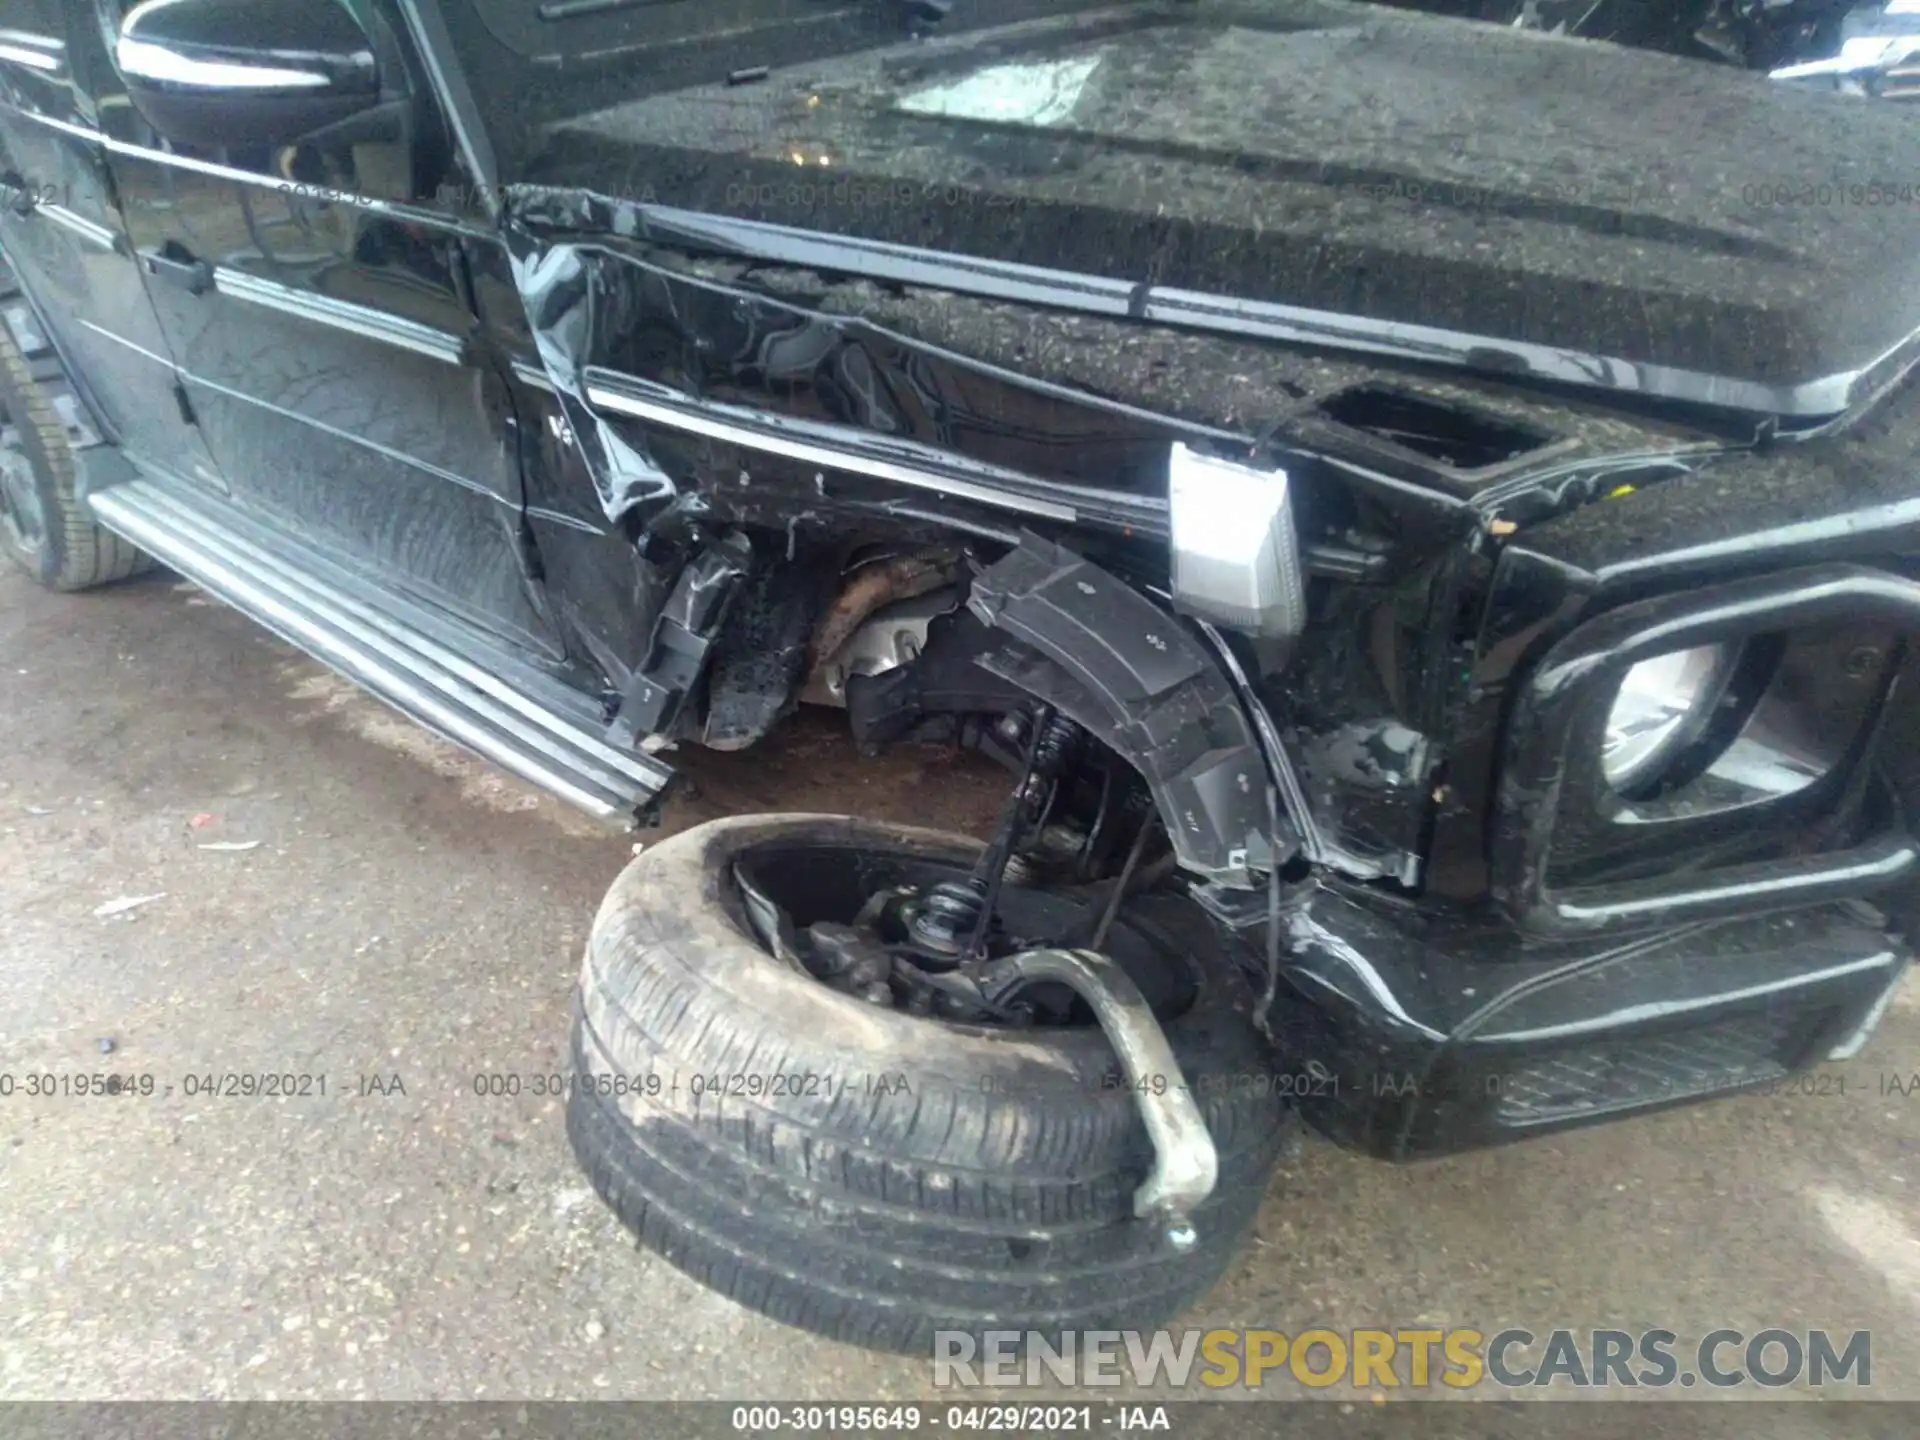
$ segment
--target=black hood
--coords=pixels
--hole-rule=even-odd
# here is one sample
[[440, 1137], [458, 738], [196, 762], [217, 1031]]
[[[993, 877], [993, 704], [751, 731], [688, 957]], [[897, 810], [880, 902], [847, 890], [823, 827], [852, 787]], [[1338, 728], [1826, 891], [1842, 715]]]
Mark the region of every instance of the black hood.
[[[528, 179], [666, 207], [1063, 272], [1108, 283], [1086, 291], [1137, 315], [1295, 339], [1366, 344], [1502, 370], [1786, 414], [1821, 415], [1850, 406], [1906, 365], [1920, 316], [1920, 125], [1912, 108], [1802, 92], [1730, 69], [1584, 42], [1356, 6], [1203, 3], [1105, 11], [773, 69], [763, 81], [677, 89], [553, 125]], [[874, 274], [877, 247], [849, 247], [844, 268]]]

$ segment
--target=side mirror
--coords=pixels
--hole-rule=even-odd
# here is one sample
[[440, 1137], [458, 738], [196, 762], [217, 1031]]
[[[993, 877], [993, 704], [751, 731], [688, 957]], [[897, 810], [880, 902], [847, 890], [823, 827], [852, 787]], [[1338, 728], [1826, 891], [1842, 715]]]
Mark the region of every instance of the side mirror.
[[157, 132], [171, 141], [199, 148], [280, 146], [343, 122], [382, 102], [382, 79], [373, 41], [340, 0], [145, 0], [124, 16], [114, 56], [132, 104]]

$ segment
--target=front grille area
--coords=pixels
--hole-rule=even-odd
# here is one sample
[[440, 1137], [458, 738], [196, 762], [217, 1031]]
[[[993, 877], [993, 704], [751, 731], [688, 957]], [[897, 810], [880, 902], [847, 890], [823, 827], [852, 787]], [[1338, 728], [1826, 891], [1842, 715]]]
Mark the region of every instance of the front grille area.
[[1782, 1017], [1759, 1011], [1672, 1034], [1615, 1038], [1541, 1058], [1499, 1075], [1496, 1122], [1510, 1129], [1594, 1116], [1734, 1089], [1785, 1075], [1795, 1062], [1810, 1027], [1805, 1013]]

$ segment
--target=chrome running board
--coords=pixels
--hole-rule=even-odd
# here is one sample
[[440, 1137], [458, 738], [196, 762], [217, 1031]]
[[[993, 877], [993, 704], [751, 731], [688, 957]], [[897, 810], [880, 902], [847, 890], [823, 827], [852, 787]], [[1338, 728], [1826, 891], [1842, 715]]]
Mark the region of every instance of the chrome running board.
[[353, 593], [327, 573], [336, 567], [307, 553], [291, 556], [266, 549], [271, 533], [182, 488], [147, 478], [116, 479], [129, 471], [116, 453], [90, 480], [86, 497], [100, 523], [426, 728], [604, 821], [629, 824], [670, 782], [673, 771], [648, 755], [617, 749], [600, 738], [605, 722], [591, 698], [516, 660], [464, 654], [363, 589]]

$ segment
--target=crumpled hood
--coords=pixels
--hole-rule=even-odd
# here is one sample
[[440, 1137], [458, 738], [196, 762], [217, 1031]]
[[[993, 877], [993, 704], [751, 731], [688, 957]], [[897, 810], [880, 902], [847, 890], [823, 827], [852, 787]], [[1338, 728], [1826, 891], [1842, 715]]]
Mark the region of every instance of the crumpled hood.
[[1920, 317], [1920, 123], [1910, 108], [1800, 92], [1733, 70], [1612, 47], [1361, 7], [1224, 2], [1110, 11], [777, 69], [764, 82], [661, 93], [553, 127], [534, 179], [667, 206], [1098, 277], [1131, 289], [1133, 314], [1181, 320], [1166, 295], [1245, 333], [1264, 333], [1220, 297], [1274, 307], [1306, 324], [1276, 337], [1316, 339], [1314, 316], [1361, 317], [1344, 329], [1419, 353], [1434, 346], [1492, 369], [1672, 394], [1668, 371], [1687, 377], [1685, 398], [1807, 415], [1837, 411], [1898, 369]]

